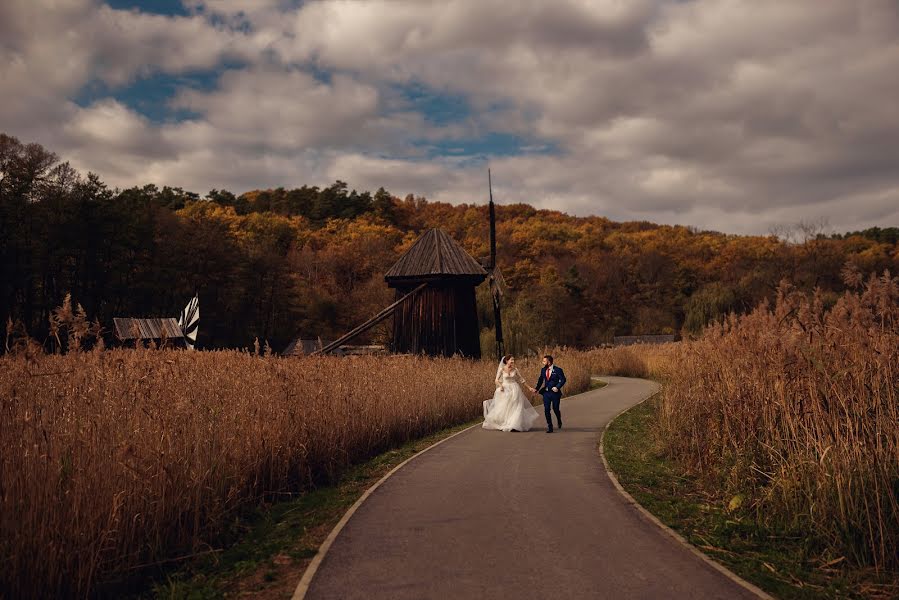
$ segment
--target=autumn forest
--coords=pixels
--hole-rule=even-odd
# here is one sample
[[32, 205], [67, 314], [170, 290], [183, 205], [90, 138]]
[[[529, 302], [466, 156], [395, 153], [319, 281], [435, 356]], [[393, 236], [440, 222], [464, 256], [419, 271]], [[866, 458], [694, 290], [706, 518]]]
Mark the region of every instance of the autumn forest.
[[[257, 339], [279, 352], [295, 337], [333, 339], [391, 303], [394, 293], [384, 284], [383, 273], [427, 229], [440, 226], [477, 259], [489, 255], [487, 205], [479, 198], [477, 204], [432, 202], [411, 194], [399, 199], [384, 189], [358, 192], [340, 180], [325, 188], [305, 186], [235, 193], [214, 189], [204, 195], [150, 184], [123, 190], [111, 189], [96, 174], [81, 175], [47, 149], [0, 134], [0, 319], [39, 340], [47, 339], [49, 313], [68, 294], [111, 337], [112, 317], [175, 316], [194, 293], [199, 294], [203, 318], [198, 342], [201, 348], [248, 347]], [[821, 289], [825, 303], [833, 303], [844, 288], [842, 273], [847, 267], [866, 273], [899, 272], [899, 228], [886, 226], [853, 233], [833, 233], [818, 225], [793, 225], [767, 236], [741, 236], [645, 222], [616, 223], [600, 216], [576, 217], [554, 211], [534, 209], [524, 202], [497, 206], [498, 263], [505, 279], [504, 326], [508, 346], [514, 353], [553, 344], [582, 347], [598, 345], [617, 335], [661, 333], [693, 334], [728, 312], [746, 312], [773, 295], [783, 278], [802, 290]], [[478, 289], [483, 343], [492, 338], [493, 315], [486, 284]], [[386, 326], [369, 334], [372, 342], [386, 341]]]

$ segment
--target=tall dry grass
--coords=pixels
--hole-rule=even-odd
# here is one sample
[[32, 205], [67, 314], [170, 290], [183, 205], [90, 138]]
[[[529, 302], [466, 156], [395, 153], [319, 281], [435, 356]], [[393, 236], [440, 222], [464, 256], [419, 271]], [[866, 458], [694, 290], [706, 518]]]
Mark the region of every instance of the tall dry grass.
[[726, 498], [742, 493], [757, 520], [778, 530], [793, 530], [834, 560], [844, 556], [850, 564], [899, 571], [899, 313], [899, 280], [887, 274], [863, 284], [857, 272], [846, 271], [846, 282], [858, 288], [828, 305], [822, 295], [800, 293], [784, 284], [773, 306], [763, 305], [746, 316], [734, 316], [707, 329], [699, 340], [670, 344], [621, 347], [594, 350], [585, 355], [593, 373], [658, 379], [663, 383], [660, 417], [656, 433], [664, 451]]
[[[479, 416], [482, 401], [494, 392], [495, 362], [407, 357], [306, 358], [296, 359], [263, 358], [244, 353], [122, 350], [40, 355], [30, 345], [27, 352], [0, 358], [0, 596], [12, 598], [85, 596], [129, 586], [146, 565], [206, 550], [240, 509], [285, 492], [298, 492], [338, 476], [349, 466], [406, 441]], [[577, 353], [562, 351], [558, 359], [569, 375], [569, 394], [588, 388], [589, 369]], [[540, 368], [534, 359], [519, 365], [529, 379], [535, 379]]]
[[820, 551], [854, 564], [892, 570], [899, 569], [899, 323], [899, 280], [886, 275], [870, 280], [858, 293], [846, 293], [829, 309], [820, 294], [803, 294], [782, 285], [774, 306], [763, 305], [750, 314], [711, 327], [700, 340], [679, 345], [669, 356], [661, 407], [660, 434], [669, 452], [686, 466], [731, 493], [745, 493], [759, 521], [790, 528], [819, 543]]
[[609, 375], [627, 377], [649, 378], [663, 380], [667, 378], [672, 365], [673, 356], [680, 344], [676, 343], [666, 343], [664, 344], [639, 344], [628, 346], [595, 349], [585, 353], [585, 358], [592, 374], [597, 375]]

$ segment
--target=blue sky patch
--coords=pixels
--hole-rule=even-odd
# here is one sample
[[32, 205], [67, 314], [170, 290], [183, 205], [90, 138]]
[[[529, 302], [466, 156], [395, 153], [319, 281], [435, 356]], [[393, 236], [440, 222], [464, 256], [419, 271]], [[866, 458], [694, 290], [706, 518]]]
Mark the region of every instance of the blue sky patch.
[[[490, 116], [512, 108], [509, 102], [476, 108], [465, 94], [445, 89], [437, 89], [417, 80], [408, 82], [389, 84], [386, 89], [390, 98], [385, 109], [387, 113], [413, 111], [421, 115], [428, 124], [436, 128], [449, 128], [459, 125], [452, 137], [436, 140], [432, 138], [409, 141], [415, 152], [430, 158], [451, 157], [466, 161], [479, 161], [491, 157], [506, 157], [527, 154], [555, 154], [559, 152], [558, 146], [526, 134], [492, 131]], [[116, 87], [95, 81], [86, 86], [72, 99], [83, 108], [101, 100], [111, 98], [145, 117], [154, 124], [177, 122], [202, 116], [188, 110], [172, 108], [171, 101], [186, 89], [210, 91], [215, 89], [220, 75], [227, 70], [245, 66], [224, 61], [213, 69], [181, 74], [149, 73], [126, 85]], [[197, 12], [185, 8], [181, 0], [136, 1], [132, 0], [106, 0], [110, 7], [122, 10], [134, 10], [170, 16], [189, 16]], [[330, 84], [334, 73], [321, 67], [313, 60], [301, 68], [322, 83]]]
[[483, 110], [475, 110], [468, 98], [462, 94], [436, 90], [419, 82], [393, 86], [392, 91], [398, 94], [406, 110], [413, 110], [421, 114], [428, 123], [441, 127], [464, 123], [482, 130], [468, 136], [438, 140], [420, 140], [413, 143], [414, 147], [422, 151], [430, 158], [446, 156], [480, 160], [489, 157], [512, 156], [526, 154], [554, 154], [560, 151], [555, 144], [525, 136], [502, 132], [490, 131], [490, 113], [509, 109], [511, 105], [498, 103]]
[[154, 74], [139, 79], [128, 85], [113, 89], [97, 80], [83, 89], [73, 100], [80, 106], [84, 107], [106, 98], [112, 98], [155, 123], [180, 121], [198, 116], [189, 110], [173, 108], [169, 103], [177, 94], [185, 89], [208, 91], [215, 88], [219, 76], [226, 68], [222, 67], [218, 69], [185, 75]]
[[405, 85], [396, 86], [396, 90], [404, 100], [408, 102], [415, 110], [423, 114], [427, 121], [436, 125], [446, 125], [462, 121], [473, 116], [473, 110], [468, 100], [463, 95], [444, 92], [439, 92], [419, 83], [413, 83]]
[[146, 1], [124, 0], [107, 0], [106, 4], [115, 9], [128, 10], [137, 9], [141, 12], [174, 16], [187, 16], [191, 13], [184, 6], [180, 0], [156, 0]]
[[435, 142], [430, 140], [416, 143], [415, 146], [425, 151], [429, 158], [446, 157], [454, 157], [474, 159], [485, 159], [491, 157], [500, 157], [517, 156], [531, 154], [555, 154], [559, 152], [559, 148], [555, 144], [506, 133], [487, 132], [482, 135], [458, 139], [448, 139]]

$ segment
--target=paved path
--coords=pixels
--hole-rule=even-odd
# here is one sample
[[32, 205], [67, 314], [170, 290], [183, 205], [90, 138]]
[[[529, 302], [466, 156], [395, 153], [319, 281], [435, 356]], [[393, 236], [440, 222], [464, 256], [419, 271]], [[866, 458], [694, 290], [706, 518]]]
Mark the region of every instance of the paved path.
[[752, 594], [719, 573], [645, 519], [615, 489], [598, 456], [597, 443], [604, 426], [615, 414], [648, 396], [656, 385], [644, 380], [609, 377], [610, 386], [562, 400], [563, 430], [547, 435], [542, 428], [524, 433], [506, 433], [473, 428], [410, 462], [374, 492], [349, 521], [334, 542], [311, 583], [307, 599], [542, 598], [755, 598]]

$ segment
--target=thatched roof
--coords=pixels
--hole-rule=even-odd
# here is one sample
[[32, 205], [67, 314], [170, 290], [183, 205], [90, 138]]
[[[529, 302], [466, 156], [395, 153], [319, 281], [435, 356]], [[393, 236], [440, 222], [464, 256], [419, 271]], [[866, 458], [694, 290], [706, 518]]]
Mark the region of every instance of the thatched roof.
[[424, 278], [428, 279], [446, 277], [451, 278], [460, 277], [476, 279], [480, 282], [488, 275], [482, 266], [445, 232], [439, 229], [431, 229], [421, 236], [412, 246], [388, 271], [384, 277], [388, 281], [399, 279], [411, 280]]

